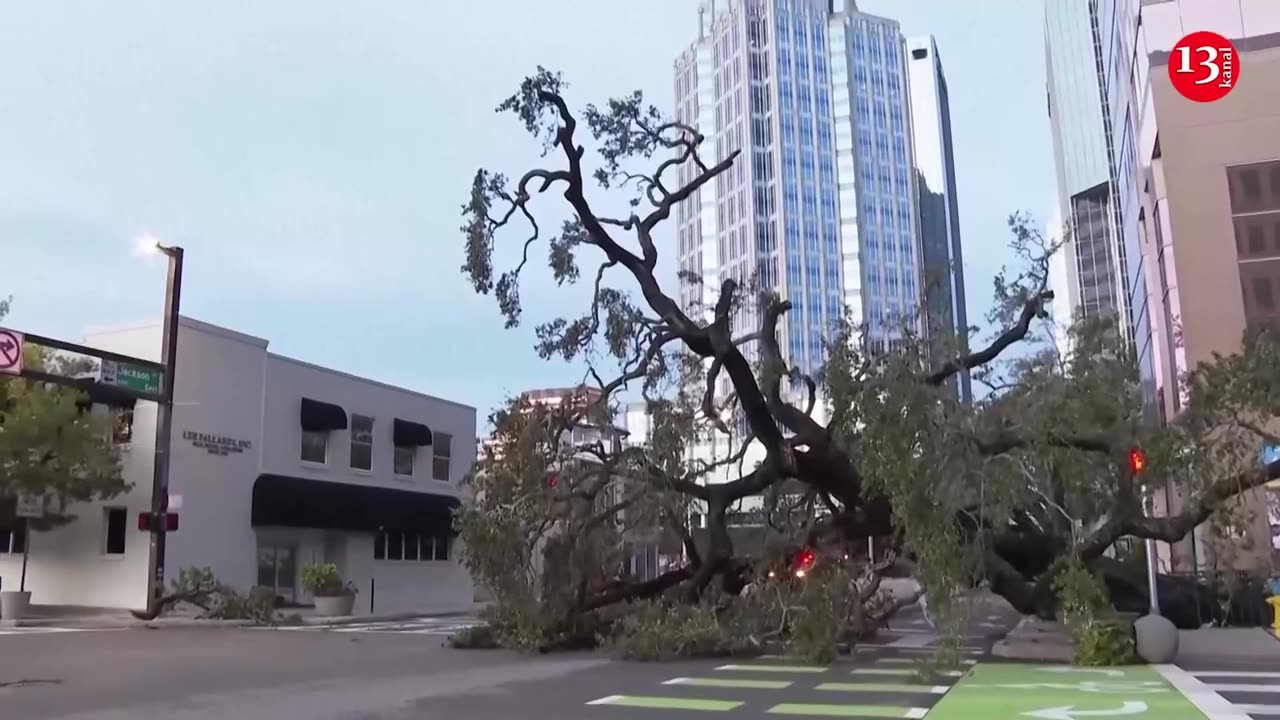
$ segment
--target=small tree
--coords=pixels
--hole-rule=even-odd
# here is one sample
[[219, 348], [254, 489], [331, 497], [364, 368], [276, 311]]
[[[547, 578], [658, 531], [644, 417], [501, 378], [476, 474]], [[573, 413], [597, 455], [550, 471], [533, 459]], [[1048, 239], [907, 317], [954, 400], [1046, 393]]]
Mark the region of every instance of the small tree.
[[[43, 495], [49, 499], [49, 514], [40, 521], [31, 521], [32, 529], [41, 529], [75, 519], [68, 511], [69, 504], [111, 498], [127, 490], [129, 486], [123, 479], [119, 449], [113, 441], [111, 421], [84, 412], [79, 403], [82, 394], [73, 389], [9, 377], [0, 379], [0, 522], [12, 522], [17, 495]], [[82, 361], [46, 357], [39, 348], [28, 345], [24, 350], [24, 366], [64, 374], [77, 368], [68, 364]], [[0, 320], [8, 305], [0, 306]]]

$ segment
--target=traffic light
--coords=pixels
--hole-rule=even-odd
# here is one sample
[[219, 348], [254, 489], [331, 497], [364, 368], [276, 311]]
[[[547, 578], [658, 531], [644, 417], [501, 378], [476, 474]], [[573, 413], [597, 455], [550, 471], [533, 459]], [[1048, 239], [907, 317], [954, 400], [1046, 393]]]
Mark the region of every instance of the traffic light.
[[1144, 471], [1146, 460], [1145, 455], [1140, 448], [1135, 447], [1130, 449], [1128, 456], [1129, 471], [1136, 476]]
[[547, 485], [550, 489], [554, 490], [558, 488], [559, 484], [559, 477], [558, 473], [549, 473], [547, 476]]
[[816, 554], [812, 548], [803, 548], [795, 558], [794, 573], [797, 577], [803, 578], [816, 562]]

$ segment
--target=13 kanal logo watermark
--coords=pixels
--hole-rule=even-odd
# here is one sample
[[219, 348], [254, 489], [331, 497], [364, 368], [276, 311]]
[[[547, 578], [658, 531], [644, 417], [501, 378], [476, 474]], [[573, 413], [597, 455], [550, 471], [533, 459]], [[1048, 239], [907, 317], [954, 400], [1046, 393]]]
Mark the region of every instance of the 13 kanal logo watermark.
[[1171, 52], [1168, 64], [1168, 71], [1173, 86], [1183, 97], [1196, 102], [1213, 102], [1226, 96], [1236, 85], [1240, 76], [1239, 56], [1234, 46], [1226, 37], [1208, 31], [1199, 31], [1188, 34], [1176, 43]]

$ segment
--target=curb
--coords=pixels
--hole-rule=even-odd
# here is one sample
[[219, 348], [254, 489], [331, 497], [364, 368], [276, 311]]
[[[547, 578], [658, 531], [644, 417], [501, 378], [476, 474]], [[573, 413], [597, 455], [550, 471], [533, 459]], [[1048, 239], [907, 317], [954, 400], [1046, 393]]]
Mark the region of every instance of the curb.
[[466, 616], [480, 611], [482, 607], [469, 610], [429, 611], [405, 612], [356, 616], [326, 617], [303, 617], [301, 625], [306, 626], [340, 626], [376, 622], [384, 622], [422, 618], [438, 618]]
[[[256, 627], [341, 626], [374, 622], [384, 622], [422, 618], [462, 617], [478, 613], [488, 605], [478, 605], [472, 608], [430, 611], [409, 611], [393, 613], [335, 617], [303, 617], [301, 623], [282, 623], [266, 624], [244, 619], [206, 619], [191, 617], [162, 617], [151, 620], [141, 620], [130, 617], [123, 617], [118, 620], [105, 619], [101, 621], [51, 618], [32, 618], [10, 621], [0, 621], [0, 627], [32, 627], [53, 626], [86, 630], [130, 629], [214, 629]], [[281, 617], [286, 617], [291, 613], [281, 612]]]

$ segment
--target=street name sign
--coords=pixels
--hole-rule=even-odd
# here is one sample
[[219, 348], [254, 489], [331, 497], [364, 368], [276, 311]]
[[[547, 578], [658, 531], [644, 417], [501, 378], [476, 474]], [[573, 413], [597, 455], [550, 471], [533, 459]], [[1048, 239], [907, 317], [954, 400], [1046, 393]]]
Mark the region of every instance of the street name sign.
[[101, 363], [100, 382], [136, 392], [156, 394], [160, 393], [162, 382], [162, 371], [116, 361], [103, 359]]
[[19, 495], [17, 498], [15, 513], [17, 517], [34, 519], [43, 517], [45, 515], [46, 499], [45, 495]]

